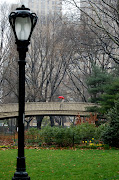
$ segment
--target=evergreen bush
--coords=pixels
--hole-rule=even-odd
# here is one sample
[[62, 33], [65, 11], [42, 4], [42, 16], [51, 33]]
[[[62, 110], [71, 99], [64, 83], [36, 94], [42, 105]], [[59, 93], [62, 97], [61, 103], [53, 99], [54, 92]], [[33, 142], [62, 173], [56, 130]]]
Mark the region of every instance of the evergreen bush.
[[54, 127], [46, 126], [45, 128], [41, 129], [40, 134], [40, 135], [45, 143], [48, 145], [50, 145], [55, 144], [55, 145], [63, 147], [70, 146], [73, 144], [73, 132], [72, 128], [64, 128]]
[[40, 136], [42, 140], [43, 143], [43, 141], [48, 145], [52, 145], [54, 141], [54, 132], [53, 127], [48, 126], [44, 127], [44, 128], [40, 130]]
[[100, 140], [102, 140], [102, 136], [109, 126], [109, 124], [103, 124], [99, 125], [97, 128], [96, 126], [95, 133], [95, 137], [94, 135], [95, 139]]
[[72, 146], [75, 144], [82, 144], [82, 141], [88, 141], [88, 142], [93, 138], [98, 139], [99, 141], [102, 136], [104, 130], [105, 133], [107, 126], [102, 125], [98, 127], [97, 127], [93, 124], [91, 124], [87, 122], [88, 123], [83, 123], [79, 125], [73, 127], [67, 128], [57, 127], [53, 127], [47, 126], [39, 130], [35, 128], [31, 128], [27, 133], [27, 142], [31, 143], [35, 143], [38, 142], [41, 147], [42, 144], [49, 145], [54, 145], [62, 147]]
[[73, 142], [73, 129], [71, 128], [59, 128], [55, 129], [56, 134], [55, 132], [55, 141], [56, 145], [64, 147], [65, 145], [65, 147], [70, 146], [72, 146]]
[[115, 107], [111, 109], [107, 116], [107, 118], [109, 121], [109, 125], [106, 130], [106, 132], [105, 130], [102, 136], [104, 143], [110, 145], [110, 146], [119, 148], [119, 102], [118, 100], [115, 104]]

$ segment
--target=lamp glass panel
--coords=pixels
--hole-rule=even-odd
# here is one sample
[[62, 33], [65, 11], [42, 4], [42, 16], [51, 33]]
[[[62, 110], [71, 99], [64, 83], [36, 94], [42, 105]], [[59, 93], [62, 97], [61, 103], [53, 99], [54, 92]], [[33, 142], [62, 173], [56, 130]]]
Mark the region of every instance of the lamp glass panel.
[[31, 21], [30, 17], [17, 17], [15, 21], [15, 30], [18, 40], [28, 40], [31, 30]]

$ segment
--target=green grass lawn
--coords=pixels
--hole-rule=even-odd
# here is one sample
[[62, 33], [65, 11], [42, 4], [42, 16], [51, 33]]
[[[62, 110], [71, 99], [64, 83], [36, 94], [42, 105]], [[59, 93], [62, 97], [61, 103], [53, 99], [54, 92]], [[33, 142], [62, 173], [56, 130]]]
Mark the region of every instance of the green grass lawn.
[[[117, 179], [119, 180], [119, 150], [83, 150], [79, 149], [75, 150], [47, 150], [49, 149], [43, 150], [31, 149], [27, 149], [26, 151], [25, 149], [26, 159], [26, 165], [28, 174], [31, 178], [31, 180], [63, 180], [61, 179], [70, 180], [100, 180], [98, 179], [109, 180]], [[9, 149], [11, 150], [0, 150], [0, 180], [10, 180], [16, 170], [16, 162], [17, 150], [13, 149]]]

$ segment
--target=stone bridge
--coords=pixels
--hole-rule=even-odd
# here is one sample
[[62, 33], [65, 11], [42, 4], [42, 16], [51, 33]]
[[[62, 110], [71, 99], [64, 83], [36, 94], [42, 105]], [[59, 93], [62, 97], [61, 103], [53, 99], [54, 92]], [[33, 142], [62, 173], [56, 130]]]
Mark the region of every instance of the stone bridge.
[[[51, 116], [49, 115], [58, 116], [74, 116], [78, 114], [79, 112], [80, 116], [85, 116], [89, 115], [89, 112], [87, 112], [86, 108], [89, 107], [95, 106], [95, 104], [89, 103], [85, 103], [79, 102], [81, 103], [71, 102], [30, 102], [25, 104], [25, 116], [34, 116], [38, 115]], [[17, 117], [18, 115], [18, 104], [16, 103], [12, 103], [10, 104], [1, 104], [0, 107], [0, 119], [3, 119]]]

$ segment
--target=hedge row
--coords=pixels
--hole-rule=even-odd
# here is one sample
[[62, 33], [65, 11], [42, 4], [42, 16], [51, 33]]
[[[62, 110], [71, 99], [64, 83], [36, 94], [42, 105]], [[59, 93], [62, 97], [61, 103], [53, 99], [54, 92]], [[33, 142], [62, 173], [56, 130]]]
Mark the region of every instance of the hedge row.
[[40, 145], [44, 145], [42, 144], [49, 145], [54, 145], [66, 147], [67, 146], [71, 146], [75, 144], [81, 144], [83, 140], [84, 141], [89, 141], [93, 138], [97, 139], [98, 141], [99, 139], [101, 140], [102, 133], [105, 131], [106, 126], [102, 125], [98, 127], [95, 127], [95, 125], [87, 123], [83, 123], [85, 124], [78, 125], [74, 127], [66, 128], [53, 127], [47, 126], [39, 130], [35, 128], [31, 128], [26, 134], [26, 143], [37, 143]]

